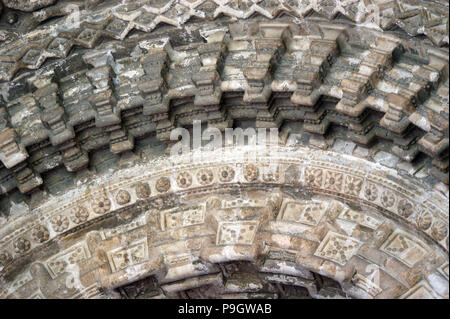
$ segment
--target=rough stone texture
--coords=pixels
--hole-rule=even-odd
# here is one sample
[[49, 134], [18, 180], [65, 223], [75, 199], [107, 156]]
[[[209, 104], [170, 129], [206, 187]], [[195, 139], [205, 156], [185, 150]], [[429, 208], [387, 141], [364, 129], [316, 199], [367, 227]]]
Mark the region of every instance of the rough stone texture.
[[[448, 3], [407, 0], [387, 2], [366, 1], [381, 14], [381, 19], [355, 13], [360, 1], [332, 1], [332, 6], [318, 1], [208, 1], [97, 1], [91, 6], [65, 0], [43, 9], [34, 2], [26, 2], [36, 14], [18, 13], [17, 19], [1, 18], [0, 24], [0, 298], [262, 298], [448, 298]], [[237, 146], [223, 153], [207, 153], [203, 159], [193, 162], [168, 155], [173, 143], [168, 139], [173, 128], [192, 126], [192, 120], [202, 120], [205, 125], [221, 129], [244, 126], [279, 129], [281, 140], [277, 150], [245, 158], [259, 149]], [[75, 23], [72, 8], [77, 3], [84, 13]]]
[[34, 11], [41, 8], [49, 6], [55, 3], [58, 0], [2, 0], [5, 6], [9, 8], [28, 12]]

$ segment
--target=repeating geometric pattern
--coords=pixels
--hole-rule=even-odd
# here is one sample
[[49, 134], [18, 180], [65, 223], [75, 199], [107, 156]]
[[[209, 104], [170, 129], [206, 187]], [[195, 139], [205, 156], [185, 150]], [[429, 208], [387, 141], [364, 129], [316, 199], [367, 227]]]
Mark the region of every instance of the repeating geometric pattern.
[[[293, 24], [258, 23], [251, 26], [256, 34], [250, 35], [240, 25], [204, 30], [207, 43], [195, 42], [190, 44], [192, 50], [185, 53], [172, 47], [170, 38], [144, 40], [127, 48], [132, 58], [120, 56], [116, 48], [87, 51], [81, 58], [85, 64], [75, 72], [62, 75], [53, 69], [32, 77], [24, 83], [11, 86], [10, 90], [18, 90], [19, 94], [0, 109], [0, 159], [5, 167], [2, 172], [2, 192], [6, 193], [17, 187], [24, 194], [44, 183], [40, 175], [63, 164], [70, 173], [89, 166], [89, 153], [108, 144], [112, 153], [118, 154], [134, 149], [134, 140], [153, 131], [161, 141], [168, 141], [172, 128], [192, 124], [193, 119], [203, 120], [217, 127], [232, 127], [232, 121], [242, 118], [256, 118], [258, 127], [282, 127], [287, 122], [300, 122], [304, 133], [325, 136], [335, 125], [345, 127], [347, 136], [352, 142], [369, 146], [380, 139], [392, 141], [393, 147], [386, 151], [408, 164], [424, 154], [424, 160], [434, 178], [448, 184], [448, 80], [447, 76], [448, 58], [440, 51], [428, 48], [426, 61], [412, 61], [403, 41], [393, 36], [365, 33], [367, 37], [360, 37], [359, 32], [339, 25], [327, 26], [310, 22], [309, 29]], [[52, 50], [60, 50], [63, 57], [74, 43], [93, 48], [101, 32], [91, 25], [78, 31], [75, 40], [61, 36], [39, 40]], [[361, 185], [358, 180], [350, 181], [326, 172], [320, 177], [331, 190], [342, 185], [354, 191]], [[22, 51], [20, 61], [39, 69], [46, 51], [33, 48]], [[116, 18], [95, 22], [119, 33], [127, 27]], [[193, 111], [177, 106], [183, 99], [192, 99], [197, 110]], [[227, 102], [232, 94], [243, 94], [240, 106]], [[62, 61], [61, 70], [71, 67], [71, 59]], [[21, 89], [21, 85], [30, 85], [37, 90], [31, 92]], [[258, 111], [247, 107], [251, 103], [259, 103]]]
[[360, 1], [352, 0], [303, 0], [299, 1], [289, 0], [205, 0], [201, 1], [175, 0], [163, 0], [161, 1], [139, 1], [123, 4], [113, 3], [109, 14], [101, 14], [95, 11], [90, 15], [83, 17], [80, 26], [75, 29], [66, 30], [66, 26], [62, 23], [61, 31], [57, 32], [46, 30], [39, 39], [31, 39], [32, 35], [24, 35], [26, 39], [20, 39], [0, 50], [0, 81], [10, 81], [20, 68], [38, 69], [47, 58], [64, 57], [73, 45], [78, 45], [90, 48], [102, 37], [106, 37], [123, 40], [132, 29], [150, 32], [162, 23], [180, 27], [193, 18], [212, 20], [222, 15], [239, 19], [246, 19], [258, 14], [270, 20], [285, 14], [292, 15], [298, 19], [303, 19], [315, 13], [332, 20], [337, 16], [341, 15], [360, 25], [375, 26], [382, 30], [388, 30], [396, 26], [412, 36], [425, 35], [437, 46], [448, 45], [448, 8], [433, 6], [423, 7], [423, 2], [412, 0], [396, 0], [387, 2], [379, 0]]

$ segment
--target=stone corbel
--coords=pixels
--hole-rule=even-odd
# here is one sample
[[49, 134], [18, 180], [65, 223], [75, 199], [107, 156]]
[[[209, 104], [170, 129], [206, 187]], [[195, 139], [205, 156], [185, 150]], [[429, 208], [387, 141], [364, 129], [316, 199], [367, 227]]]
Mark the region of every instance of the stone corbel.
[[382, 36], [377, 39], [376, 45], [371, 48], [369, 53], [361, 63], [357, 73], [353, 73], [350, 77], [341, 81], [342, 91], [343, 95], [341, 100], [336, 106], [337, 110], [351, 116], [359, 116], [365, 107], [364, 100], [368, 97], [378, 81], [383, 75], [386, 70], [390, 68], [394, 58], [403, 52], [403, 48], [397, 40], [387, 37]]
[[164, 77], [168, 69], [169, 60], [168, 55], [164, 50], [157, 50], [141, 58], [141, 62], [146, 74], [146, 80], [138, 84], [138, 88], [143, 96], [144, 97], [143, 114], [146, 115], [154, 115], [162, 113], [167, 113], [169, 108], [169, 102], [165, 96], [168, 90], [168, 87]]
[[[39, 79], [35, 82], [39, 88], [35, 93], [36, 98], [37, 98], [42, 109], [41, 116], [41, 120], [45, 128], [47, 128], [50, 142], [53, 146], [58, 147], [62, 154], [64, 163], [68, 171], [76, 171], [86, 167], [89, 161], [88, 154], [78, 146], [75, 140], [75, 133], [72, 126], [68, 124], [64, 108], [60, 106], [60, 103], [58, 93], [58, 87], [56, 83], [46, 83], [45, 80]], [[40, 83], [45, 83], [41, 88], [39, 85]]]
[[88, 100], [96, 111], [95, 122], [97, 127], [103, 128], [110, 133], [110, 148], [111, 152], [116, 153], [132, 150], [134, 147], [134, 137], [128, 134], [127, 129], [121, 125], [121, 110], [117, 104], [117, 100], [113, 91], [113, 85], [112, 81], [113, 71], [110, 65], [113, 58], [110, 52], [102, 50], [87, 54], [83, 57], [86, 62], [94, 66], [94, 68], [85, 73], [95, 87], [94, 94]]
[[49, 132], [49, 137], [51, 144], [56, 146], [74, 138], [75, 134], [73, 128], [69, 125], [68, 125], [65, 117], [65, 113], [63, 108], [59, 106], [59, 102], [57, 92], [58, 89], [55, 83], [50, 84], [38, 89], [35, 93], [36, 98], [37, 98], [42, 109], [41, 116], [41, 120]]
[[256, 52], [256, 58], [252, 61], [250, 65], [246, 66], [243, 73], [247, 81], [248, 86], [244, 93], [243, 101], [250, 103], [266, 103], [269, 99], [272, 92], [271, 85], [272, 75], [282, 56], [286, 49], [283, 36], [287, 33], [285, 26], [280, 26], [276, 28], [269, 29], [262, 25], [261, 24], [260, 29], [262, 34], [269, 37], [263, 38], [255, 39], [254, 44]]
[[220, 73], [223, 67], [224, 61], [224, 56], [226, 55], [227, 49], [223, 43], [219, 42], [214, 42], [212, 43], [202, 44], [197, 49], [202, 62], [202, 66], [199, 71], [192, 76], [192, 79], [196, 86], [198, 91], [194, 100], [194, 104], [202, 106], [211, 105], [219, 105], [222, 94], [220, 86]]
[[336, 58], [340, 53], [339, 44], [337, 40], [342, 34], [342, 30], [332, 30], [326, 39], [316, 38], [312, 37], [309, 41], [309, 51], [303, 56], [301, 65], [297, 67], [293, 74], [294, 80], [297, 84], [297, 88], [291, 97], [291, 102], [297, 104], [309, 106], [314, 106], [321, 95], [320, 89], [323, 80], [326, 76], [331, 66]]
[[18, 137], [14, 129], [10, 128], [4, 128], [0, 130], [0, 159], [6, 168], [11, 168], [20, 163], [24, 161], [28, 158], [28, 154], [23, 145], [18, 142]]
[[26, 162], [21, 162], [20, 164], [16, 165], [13, 169], [18, 184], [16, 185], [21, 193], [26, 193], [32, 190], [42, 184], [43, 182], [42, 178], [35, 171], [28, 167]]
[[449, 144], [449, 138], [438, 132], [430, 132], [426, 134], [423, 137], [418, 140], [418, 144], [423, 148], [424, 152], [428, 154], [433, 157], [439, 156], [444, 150], [448, 148]]
[[388, 110], [380, 121], [380, 125], [385, 128], [396, 133], [400, 134], [410, 125], [410, 121], [407, 115], [408, 115], [415, 111], [411, 100], [404, 97], [400, 95], [390, 93], [387, 98], [389, 106]]
[[256, 53], [256, 61], [254, 61], [248, 66], [244, 67], [244, 75], [247, 81], [248, 86], [244, 94], [243, 101], [251, 103], [256, 102], [262, 102], [264, 103], [268, 101], [272, 92], [270, 85], [271, 79], [272, 77], [271, 72], [272, 66], [275, 62], [275, 59], [271, 55], [264, 53]]
[[4, 108], [0, 108], [0, 159], [7, 169], [11, 169], [16, 177], [17, 185], [18, 188], [21, 193], [26, 193], [38, 186], [42, 184], [42, 178], [28, 166], [28, 164], [26, 160], [29, 156], [24, 146], [20, 143], [18, 135], [13, 128], [9, 127], [7, 112]]
[[167, 86], [165, 82], [162, 78], [158, 78], [153, 80], [149, 80], [138, 84], [138, 88], [144, 97], [143, 112], [144, 115], [154, 115], [168, 112], [169, 102], [165, 99], [165, 95], [167, 92]]
[[94, 108], [96, 112], [95, 122], [97, 127], [105, 127], [119, 124], [121, 121], [120, 114], [120, 110], [116, 107], [116, 99], [111, 89], [108, 89], [101, 92], [95, 94], [88, 99], [90, 103]]
[[319, 67], [306, 62], [310, 60], [310, 56], [304, 58], [305, 59], [302, 64], [296, 67], [293, 73], [293, 77], [295, 82], [296, 82], [297, 88], [294, 92], [291, 97], [291, 102], [297, 104], [310, 106], [314, 106], [320, 96], [319, 90], [321, 85], [322, 81], [319, 74]]

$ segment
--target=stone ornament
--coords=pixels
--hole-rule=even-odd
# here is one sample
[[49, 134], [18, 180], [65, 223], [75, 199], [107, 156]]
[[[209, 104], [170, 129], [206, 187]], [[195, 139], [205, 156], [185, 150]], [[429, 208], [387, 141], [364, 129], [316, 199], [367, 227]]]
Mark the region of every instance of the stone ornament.
[[30, 249], [31, 246], [30, 241], [24, 238], [18, 238], [14, 243], [14, 249], [15, 253], [20, 254], [22, 254], [26, 252]]
[[254, 181], [258, 178], [259, 174], [259, 169], [253, 164], [249, 164], [244, 167], [244, 176], [245, 180], [250, 181], [248, 182]]
[[71, 211], [71, 220], [76, 224], [80, 224], [88, 220], [89, 214], [88, 210], [85, 207], [81, 206], [75, 206]]
[[340, 191], [342, 187], [343, 183], [343, 174], [339, 172], [335, 172], [327, 171], [325, 173], [325, 183], [324, 187], [332, 191]]
[[190, 174], [186, 172], [183, 172], [179, 174], [177, 178], [177, 185], [182, 188], [186, 188], [190, 186], [192, 183], [192, 178]]
[[47, 241], [50, 237], [50, 236], [49, 232], [45, 226], [41, 225], [40, 225], [33, 229], [32, 235], [33, 239], [33, 240], [39, 243], [42, 243]]
[[329, 259], [341, 265], [345, 265], [356, 253], [361, 245], [358, 241], [348, 237], [331, 232], [329, 232], [319, 246], [315, 254], [315, 255], [320, 257]]
[[308, 185], [312, 187], [321, 187], [322, 185], [323, 171], [320, 169], [316, 169], [307, 167], [305, 171], [305, 180], [307, 184]]
[[145, 199], [149, 197], [151, 194], [150, 185], [149, 187], [148, 183], [139, 183], [135, 188], [136, 193], [137, 197], [141, 199]]
[[4, 5], [9, 8], [23, 11], [30, 12], [49, 6], [55, 3], [58, 0], [3, 0]]
[[124, 205], [130, 202], [131, 198], [131, 197], [128, 191], [124, 190], [119, 190], [116, 195], [116, 202], [120, 205]]
[[64, 215], [58, 215], [54, 217], [50, 220], [50, 224], [51, 223], [53, 229], [57, 232], [62, 232], [68, 229], [69, 225], [69, 218]]
[[229, 182], [233, 180], [235, 175], [234, 169], [228, 166], [225, 166], [220, 168], [218, 175], [220, 182]]
[[[378, 197], [378, 189], [374, 184], [370, 183], [369, 183], [365, 185], [364, 191], [365, 197], [370, 201], [375, 201]], [[388, 199], [387, 197], [386, 199]]]
[[410, 217], [414, 212], [414, 209], [412, 204], [408, 201], [404, 199], [401, 199], [398, 204], [398, 214], [403, 217], [406, 218]]
[[393, 206], [395, 202], [396, 198], [394, 193], [388, 190], [385, 190], [381, 195], [380, 200], [381, 198], [381, 202], [384, 207], [389, 208]]
[[92, 208], [95, 213], [99, 215], [105, 214], [105, 213], [109, 212], [109, 211], [111, 207], [111, 202], [106, 195], [100, 195], [99, 198], [95, 199], [92, 204]]
[[170, 180], [166, 177], [160, 177], [156, 182], [155, 187], [158, 192], [163, 193], [168, 192], [171, 187], [171, 185]]
[[443, 223], [444, 222], [439, 221], [435, 221], [432, 226], [431, 229], [431, 235], [435, 240], [440, 241], [446, 238], [448, 234], [448, 226]]
[[203, 169], [199, 171], [198, 171], [196, 175], [198, 183], [199, 183], [202, 185], [207, 185], [212, 183], [214, 177], [212, 171], [207, 169]]
[[2, 251], [1, 253], [0, 251], [0, 265], [3, 266], [10, 262], [12, 259], [11, 255], [7, 252], [6, 251]]
[[348, 194], [354, 196], [358, 196], [361, 190], [363, 182], [364, 181], [360, 178], [349, 175], [346, 175], [345, 178], [345, 187], [344, 191]]
[[425, 230], [427, 230], [431, 225], [433, 219], [431, 215], [428, 211], [423, 211], [419, 213], [416, 218], [417, 225], [420, 229]]
[[[2, 0], [0, 4], [2, 27], [0, 31], [0, 191], [2, 198], [0, 225], [0, 298], [174, 298], [227, 297], [264, 298], [293, 297], [330, 298], [448, 298], [448, 48], [448, 2], [415, 0], [377, 1], [206, 0], [110, 1]], [[195, 153], [171, 157], [176, 147], [170, 138], [175, 129], [190, 128], [194, 120], [202, 120], [201, 125], [222, 132], [229, 128], [278, 129], [278, 141], [267, 141], [272, 147], [259, 152], [263, 145], [229, 146], [205, 152], [193, 161]]]

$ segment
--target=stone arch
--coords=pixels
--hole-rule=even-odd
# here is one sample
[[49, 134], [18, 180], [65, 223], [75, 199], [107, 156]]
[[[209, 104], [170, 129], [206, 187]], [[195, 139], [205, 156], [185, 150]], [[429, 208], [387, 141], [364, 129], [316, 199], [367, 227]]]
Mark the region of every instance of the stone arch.
[[[85, 5], [72, 0], [3, 1], [0, 5], [0, 165], [0, 298], [76, 298], [137, 296], [142, 293], [148, 297], [186, 297], [269, 296], [381, 298], [448, 298], [448, 4], [415, 0], [401, 0], [384, 4], [337, 0], [331, 5], [315, 2], [277, 0], [273, 1], [171, 0], [126, 2], [96, 0]], [[222, 134], [228, 128], [278, 129], [279, 141], [267, 145], [224, 147], [213, 152], [196, 150], [183, 156], [171, 155], [175, 141], [169, 138], [174, 129], [195, 132], [194, 119]], [[84, 14], [72, 16], [73, 9]]]
[[[171, 297], [177, 292], [212, 285], [220, 294], [256, 292], [249, 287], [264, 287], [264, 281], [306, 287], [313, 298], [322, 296], [312, 273], [330, 278], [339, 283], [344, 295], [360, 298], [434, 297], [447, 298], [448, 291], [442, 289], [446, 274], [448, 240], [445, 196], [437, 191], [425, 190], [413, 180], [380, 165], [331, 152], [302, 148], [280, 147], [248, 156], [250, 147], [229, 148], [223, 157], [217, 157], [217, 152], [203, 152], [200, 161], [190, 162], [188, 156], [167, 159], [172, 164], [154, 162], [129, 169], [116, 176], [96, 180], [85, 190], [80, 189], [58, 197], [40, 207], [38, 217], [2, 241], [17, 260], [26, 259], [17, 249], [19, 240], [31, 244], [27, 253], [36, 264], [30, 269], [45, 268], [49, 282], [79, 281], [78, 289], [71, 286], [73, 295], [83, 297], [101, 291], [109, 293], [117, 288], [146, 277], [154, 276], [155, 289]], [[228, 288], [219, 265], [226, 263], [248, 261], [258, 272], [248, 287]], [[38, 225], [49, 230], [49, 238], [42, 245], [31, 236]], [[56, 240], [61, 248], [56, 253], [48, 250], [39, 257], [39, 252]], [[31, 276], [28, 283], [19, 276], [10, 286], [36, 284], [35, 277]], [[18, 268], [19, 263], [14, 261], [3, 269], [5, 273]], [[7, 295], [14, 293], [14, 287], [3, 292]], [[53, 284], [57, 292], [62, 286]]]

